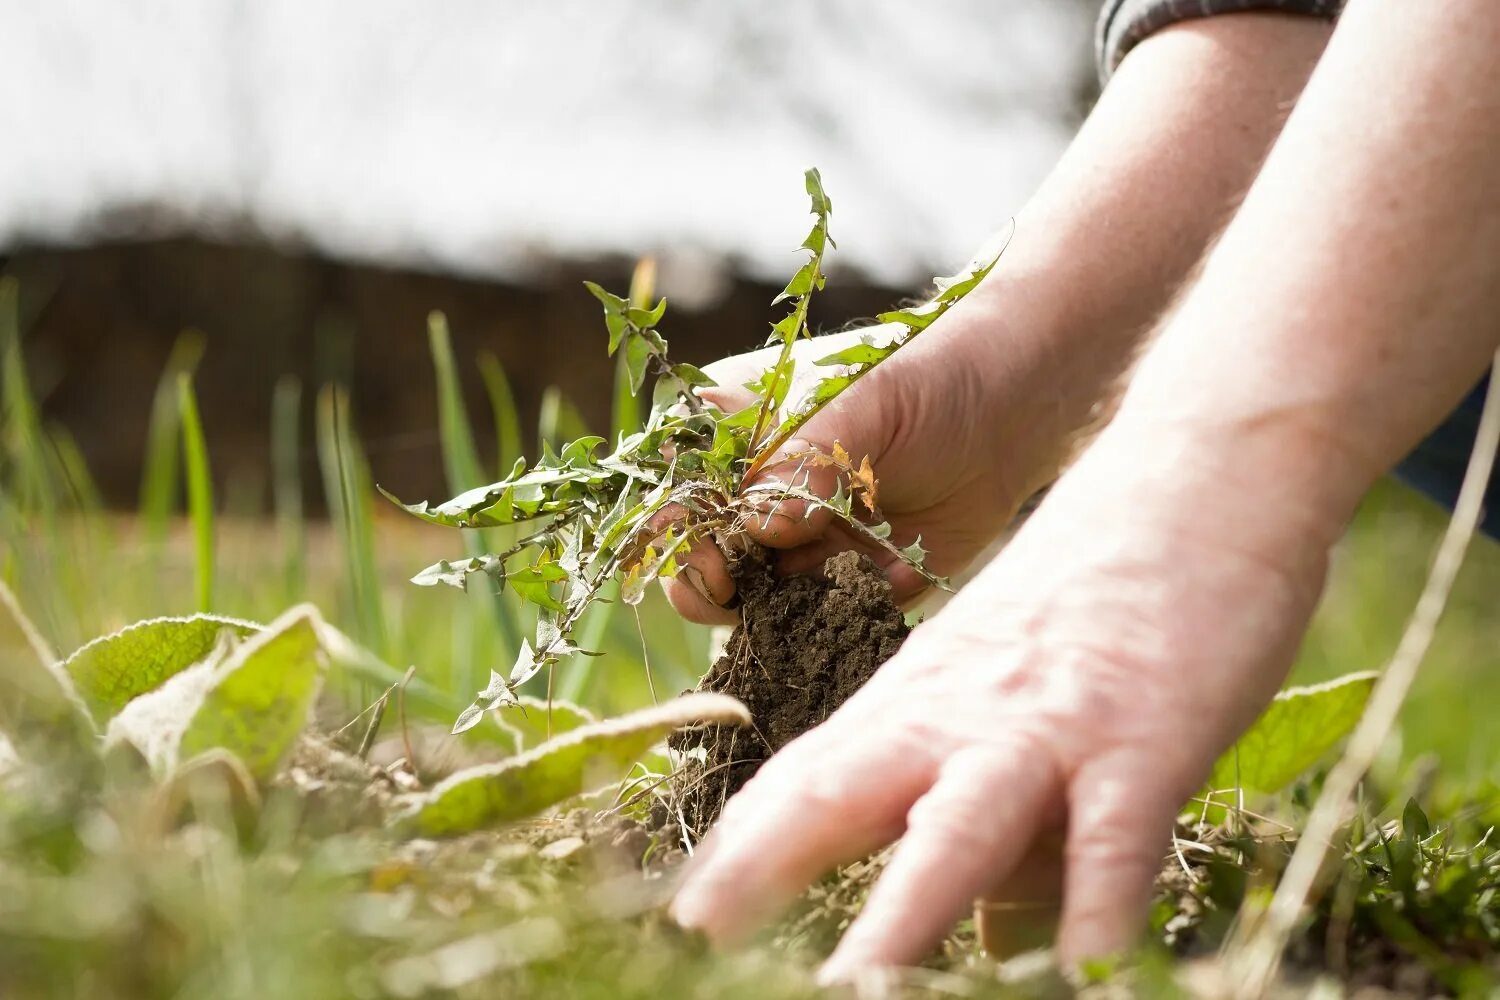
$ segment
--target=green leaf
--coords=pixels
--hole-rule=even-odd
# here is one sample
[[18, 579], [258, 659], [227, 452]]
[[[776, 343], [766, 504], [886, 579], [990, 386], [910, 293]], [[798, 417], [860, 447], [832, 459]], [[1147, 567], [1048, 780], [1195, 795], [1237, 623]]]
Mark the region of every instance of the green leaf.
[[820, 216], [827, 216], [832, 212], [831, 202], [822, 185], [820, 173], [817, 168], [809, 168], [805, 173], [805, 188], [812, 201], [812, 211]]
[[819, 268], [820, 260], [815, 256], [799, 268], [782, 291], [773, 300], [773, 305], [789, 299], [806, 295], [819, 286], [820, 273]]
[[199, 611], [208, 612], [213, 606], [215, 568], [214, 505], [208, 451], [190, 374], [183, 373], [178, 376], [178, 394], [189, 513], [194, 537], [196, 594]]
[[483, 572], [497, 582], [503, 584], [505, 577], [504, 562], [498, 556], [487, 554], [453, 561], [442, 560], [422, 570], [411, 579], [411, 583], [421, 586], [432, 586], [443, 584], [466, 591], [468, 575]]
[[1432, 832], [1431, 824], [1416, 799], [1412, 796], [1405, 805], [1402, 816], [1402, 834], [1405, 839], [1418, 843], [1425, 840], [1431, 836]]
[[715, 387], [718, 383], [699, 368], [687, 363], [676, 363], [669, 369], [674, 376], [687, 386], [696, 387]]
[[1210, 774], [1208, 792], [1221, 792], [1238, 787], [1255, 794], [1271, 794], [1285, 787], [1318, 761], [1354, 728], [1362, 715], [1378, 674], [1363, 671], [1313, 686], [1289, 688], [1277, 694], [1271, 705], [1230, 751], [1220, 758]]
[[321, 642], [322, 621], [312, 606], [299, 606], [242, 642], [229, 630], [220, 634], [209, 656], [172, 676], [158, 688], [131, 701], [110, 722], [105, 741], [106, 749], [134, 746], [158, 777], [167, 777], [181, 765], [209, 751], [224, 750], [237, 758], [258, 781], [269, 780], [306, 726], [328, 660]]
[[309, 722], [312, 707], [320, 688], [327, 662], [320, 638], [321, 618], [312, 606], [302, 606], [285, 614], [239, 646], [219, 670], [183, 734], [177, 754], [182, 763], [212, 749], [225, 749], [238, 758], [258, 781], [270, 780]]
[[457, 772], [418, 798], [397, 823], [416, 836], [436, 837], [457, 835], [532, 816], [545, 809], [619, 779], [636, 759], [673, 730], [698, 723], [749, 725], [750, 714], [737, 700], [719, 694], [696, 693], [609, 721], [582, 726], [513, 758]]
[[528, 695], [520, 696], [515, 704], [500, 706], [494, 712], [497, 723], [516, 734], [518, 751], [524, 752], [542, 744], [547, 740], [598, 722], [597, 717], [585, 708], [568, 701], [554, 698], [550, 704], [551, 737], [548, 736], [549, 706], [547, 700]]
[[901, 345], [894, 341], [883, 345], [869, 344], [856, 344], [835, 353], [819, 359], [813, 363], [819, 366], [828, 366], [839, 365], [846, 366], [878, 364], [897, 350]]
[[632, 337], [626, 341], [626, 362], [632, 394], [638, 395], [642, 388], [650, 359], [652, 355], [651, 346], [644, 338]]
[[550, 592], [549, 585], [566, 579], [568, 575], [566, 570], [555, 563], [545, 562], [517, 570], [508, 576], [508, 581], [513, 590], [525, 600], [540, 607], [559, 612], [563, 612], [568, 609]]
[[221, 616], [200, 614], [188, 617], [169, 617], [142, 621], [86, 644], [65, 660], [61, 666], [97, 724], [102, 727], [134, 698], [160, 687], [168, 679], [210, 655], [224, 632], [243, 638], [261, 629], [256, 623]]
[[662, 298], [655, 307], [649, 309], [632, 307], [628, 309], [627, 316], [631, 324], [642, 329], [649, 329], [655, 327], [663, 319], [667, 304], [666, 298]]

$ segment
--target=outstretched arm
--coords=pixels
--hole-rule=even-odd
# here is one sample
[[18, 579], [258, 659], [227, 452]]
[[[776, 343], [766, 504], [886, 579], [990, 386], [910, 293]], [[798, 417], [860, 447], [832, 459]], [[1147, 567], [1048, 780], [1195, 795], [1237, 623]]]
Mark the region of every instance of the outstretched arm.
[[1480, 374], [1497, 340], [1500, 287], [1500, 6], [1489, 0], [1413, 4], [1390, 0], [1353, 0], [1284, 134], [1197, 282], [1143, 362], [1116, 419], [1064, 478], [1011, 545], [826, 724], [775, 756], [733, 802], [697, 858], [675, 906], [681, 921], [729, 940], [793, 896], [822, 869], [900, 837], [889, 866], [825, 971], [831, 978], [918, 959], [978, 896], [1000, 884], [1036, 838], [1065, 829], [1065, 890], [1060, 947], [1066, 961], [1115, 952], [1134, 938], [1177, 811], [1205, 777], [1213, 760], [1261, 710], [1286, 671], [1321, 588], [1328, 548], [1369, 483], [1430, 428]]
[[[1138, 342], [1237, 205], [1327, 41], [1329, 24], [1313, 18], [1256, 14], [1190, 22], [1164, 31], [1132, 50], [1061, 162], [1021, 213], [1014, 239], [997, 271], [969, 299], [811, 422], [793, 451], [840, 442], [856, 457], [869, 455], [882, 481], [883, 507], [903, 545], [921, 534], [937, 573], [956, 573], [986, 548], [1027, 497], [1054, 478], [1076, 432], [1088, 422], [1095, 402], [1126, 365]], [[695, 621], [733, 620], [722, 607], [733, 595], [733, 583], [713, 546], [701, 546], [688, 561], [695, 570], [665, 584], [675, 606]], [[763, 543], [788, 551], [781, 562], [789, 572], [812, 568], [851, 539], [824, 535], [828, 521], [793, 515], [752, 530]], [[757, 375], [770, 359], [752, 353], [708, 367], [723, 388], [706, 393], [732, 412], [751, 402], [740, 386]], [[910, 597], [922, 582], [898, 565], [889, 568], [899, 597]], [[813, 359], [833, 351], [828, 338], [803, 345]]]

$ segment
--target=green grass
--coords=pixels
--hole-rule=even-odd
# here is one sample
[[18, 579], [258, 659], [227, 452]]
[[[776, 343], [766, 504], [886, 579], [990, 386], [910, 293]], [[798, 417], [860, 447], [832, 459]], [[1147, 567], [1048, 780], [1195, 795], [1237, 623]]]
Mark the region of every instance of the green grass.
[[[847, 912], [800, 911], [795, 932], [739, 955], [715, 956], [671, 929], [642, 896], [640, 882], [607, 858], [608, 830], [590, 831], [588, 860], [546, 860], [535, 849], [576, 833], [565, 819], [436, 847], [393, 847], [372, 830], [316, 834], [305, 802], [274, 793], [249, 829], [213, 802], [200, 802], [195, 823], [163, 827], [147, 797], [91, 798], [81, 776], [54, 762], [23, 783], [0, 779], [0, 996], [413, 996], [452, 988], [464, 996], [638, 996], [791, 997], [813, 994], [803, 948], [825, 948]], [[0, 573], [51, 647], [62, 653], [138, 619], [211, 607], [220, 613], [262, 621], [305, 599], [383, 658], [394, 673], [342, 691], [344, 722], [411, 664], [419, 683], [407, 708], [420, 720], [444, 728], [493, 667], [505, 669], [532, 621], [515, 598], [472, 583], [468, 593], [410, 586], [412, 569], [455, 555], [453, 532], [417, 523], [377, 497], [345, 390], [325, 385], [312, 406], [328, 521], [307, 518], [297, 432], [305, 393], [293, 380], [278, 385], [270, 428], [272, 508], [260, 512], [247, 498], [214, 497], [207, 481], [215, 429], [198, 420], [189, 382], [202, 342], [186, 335], [167, 366], [153, 411], [138, 513], [106, 513], [66, 429], [45, 426], [25, 376], [13, 285], [0, 283]], [[1344, 933], [1344, 967], [1378, 964], [1389, 951], [1421, 967], [1438, 989], [1484, 986], [1500, 926], [1492, 910], [1498, 862], [1484, 831], [1497, 818], [1499, 669], [1500, 547], [1476, 542], [1391, 748], [1365, 789], [1365, 809], [1340, 883], [1301, 940], [1304, 951]], [[1337, 551], [1328, 592], [1292, 677], [1306, 682], [1384, 665], [1414, 604], [1445, 515], [1398, 485], [1381, 485], [1366, 502]], [[709, 663], [710, 633], [682, 624], [653, 592], [636, 617], [620, 603], [593, 608], [578, 629], [579, 643], [608, 655], [561, 665], [554, 690], [609, 716], [649, 703], [648, 658], [660, 693], [684, 690]], [[1249, 827], [1232, 836], [1203, 833], [1213, 855], [1190, 856], [1199, 881], [1164, 887], [1156, 924], [1180, 947], [1209, 948], [1258, 881], [1246, 869], [1275, 870], [1282, 855], [1279, 834]], [[498, 445], [493, 456], [479, 453], [446, 326], [437, 317], [430, 330], [444, 463], [454, 492], [508, 471], [522, 450], [521, 424], [506, 375], [492, 355], [478, 359]], [[582, 431], [571, 403], [551, 390], [538, 421], [544, 440], [572, 438]], [[1295, 823], [1316, 777], [1262, 810]], [[975, 995], [1002, 995], [981, 964], [961, 981]], [[856, 902], [861, 889], [847, 878], [827, 894]], [[1414, 794], [1425, 809], [1426, 838], [1405, 803]], [[960, 967], [970, 961], [960, 936], [944, 961]], [[638, 409], [618, 397], [612, 412], [623, 426]]]

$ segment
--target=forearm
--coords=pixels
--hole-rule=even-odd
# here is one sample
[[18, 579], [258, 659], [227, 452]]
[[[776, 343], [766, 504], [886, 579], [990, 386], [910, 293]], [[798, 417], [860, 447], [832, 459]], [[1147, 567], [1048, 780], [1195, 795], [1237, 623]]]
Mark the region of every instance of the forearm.
[[1116, 422], [1094, 449], [1117, 464], [1137, 463], [1135, 480], [1180, 496], [1172, 515], [1191, 521], [1211, 518], [1273, 559], [1329, 544], [1372, 481], [1405, 454], [1474, 384], [1500, 337], [1500, 75], [1500, 7], [1489, 0], [1455, 0], [1441, 5], [1355, 0], [1265, 167], [1186, 298], [1135, 376]]
[[984, 394], [997, 412], [975, 424], [1006, 465], [1024, 471], [1018, 494], [1040, 487], [1054, 475], [1073, 435], [1089, 421], [1091, 409], [1129, 360], [1140, 337], [1168, 302], [1243, 195], [1327, 40], [1329, 26], [1319, 20], [1275, 15], [1242, 15], [1198, 21], [1166, 30], [1145, 42], [1126, 59], [1067, 153], [1018, 218], [1016, 234], [1000, 267], [944, 329], [912, 347], [937, 359], [963, 357], [991, 381]]

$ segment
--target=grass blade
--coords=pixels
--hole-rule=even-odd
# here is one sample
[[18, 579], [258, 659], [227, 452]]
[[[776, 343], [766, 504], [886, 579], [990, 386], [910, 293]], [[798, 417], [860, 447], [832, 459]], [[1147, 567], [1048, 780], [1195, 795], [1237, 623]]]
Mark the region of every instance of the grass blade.
[[187, 503], [194, 537], [196, 602], [199, 611], [208, 612], [213, 609], [215, 557], [213, 494], [209, 457], [191, 377], [187, 372], [178, 375], [177, 385], [187, 492]]
[[276, 384], [272, 401], [271, 456], [273, 475], [273, 502], [277, 527], [285, 548], [283, 577], [286, 603], [294, 603], [302, 597], [306, 580], [305, 557], [306, 533], [300, 458], [301, 382], [293, 375], [284, 375]]
[[455, 495], [490, 480], [481, 466], [463, 396], [446, 319], [443, 313], [434, 311], [429, 316], [429, 346], [436, 373], [440, 432], [445, 472], [449, 488]]
[[378, 577], [375, 566], [371, 510], [372, 485], [367, 462], [350, 423], [347, 393], [341, 386], [326, 385], [319, 394], [317, 409], [318, 454], [323, 478], [325, 495], [345, 559], [350, 602], [358, 628], [360, 641], [383, 659], [389, 659], [389, 647]]
[[520, 417], [509, 381], [499, 360], [494, 354], [487, 351], [478, 353], [477, 361], [480, 373], [485, 385], [493, 416], [496, 442], [498, 475], [503, 476], [508, 474], [517, 459], [523, 457], [523, 448]]
[[538, 452], [546, 445], [556, 449], [566, 442], [590, 434], [588, 426], [575, 406], [557, 386], [548, 386], [543, 393], [538, 419]]
[[[489, 481], [479, 458], [461, 386], [446, 319], [440, 311], [429, 315], [429, 344], [437, 380], [440, 438], [446, 476], [450, 490], [454, 495]], [[514, 650], [521, 638], [516, 616], [503, 595], [476, 590], [469, 599], [468, 606], [472, 611], [472, 625], [463, 636], [455, 632], [454, 665], [467, 692], [478, 690], [487, 678], [495, 653], [490, 631], [484, 624], [485, 606], [489, 608], [505, 646]], [[465, 547], [470, 556], [482, 556], [492, 548], [505, 548], [496, 532], [464, 532]], [[488, 578], [480, 578], [487, 586]]]
[[178, 377], [182, 374], [194, 374], [204, 351], [204, 337], [198, 330], [184, 330], [175, 342], [159, 380], [153, 401], [146, 442], [138, 507], [146, 538], [158, 545], [165, 536], [168, 522], [178, 501], [180, 439]]
[[58, 499], [58, 491], [37, 406], [26, 377], [19, 324], [19, 283], [13, 278], [0, 279], [0, 369], [4, 370], [0, 383], [0, 469], [0, 482], [13, 492], [22, 511], [41, 511], [51, 516]]

